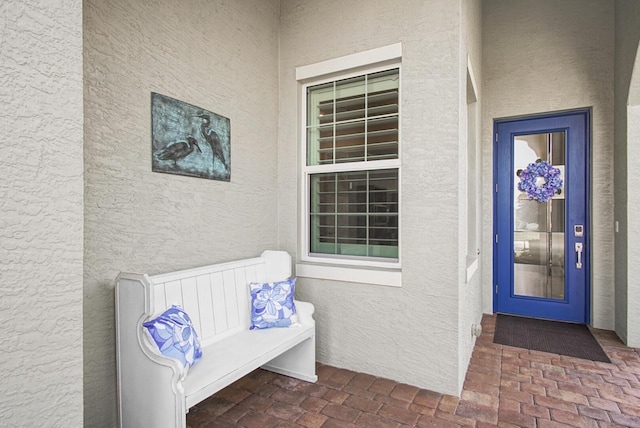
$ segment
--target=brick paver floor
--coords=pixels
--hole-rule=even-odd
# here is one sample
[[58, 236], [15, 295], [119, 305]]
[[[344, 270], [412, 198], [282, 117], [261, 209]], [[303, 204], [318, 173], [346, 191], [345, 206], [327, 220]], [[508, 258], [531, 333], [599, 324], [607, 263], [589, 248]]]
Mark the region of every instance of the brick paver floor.
[[321, 364], [317, 366], [318, 382], [313, 384], [262, 370], [255, 371], [191, 409], [186, 421], [190, 428], [261, 427], [407, 427], [542, 427], [640, 427], [640, 349], [627, 348], [612, 331], [592, 330], [611, 360], [611, 364], [591, 361], [494, 344], [495, 316], [485, 315], [483, 319], [483, 333], [476, 343], [460, 398], [444, 395], [386, 379]]

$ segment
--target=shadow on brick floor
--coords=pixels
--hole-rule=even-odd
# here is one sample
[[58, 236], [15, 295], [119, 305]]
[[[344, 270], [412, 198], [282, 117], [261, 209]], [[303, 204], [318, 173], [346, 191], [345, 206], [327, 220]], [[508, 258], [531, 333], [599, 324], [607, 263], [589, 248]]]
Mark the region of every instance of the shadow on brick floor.
[[601, 330], [592, 331], [611, 360], [609, 364], [494, 344], [495, 316], [485, 315], [483, 319], [483, 333], [476, 343], [460, 397], [445, 395], [386, 379], [321, 364], [317, 366], [318, 382], [313, 384], [262, 370], [255, 371], [192, 408], [187, 416], [187, 424], [190, 428], [259, 427], [398, 427], [487, 427], [491, 426], [544, 428], [549, 427], [640, 427], [640, 357], [638, 349], [625, 347], [613, 332]]

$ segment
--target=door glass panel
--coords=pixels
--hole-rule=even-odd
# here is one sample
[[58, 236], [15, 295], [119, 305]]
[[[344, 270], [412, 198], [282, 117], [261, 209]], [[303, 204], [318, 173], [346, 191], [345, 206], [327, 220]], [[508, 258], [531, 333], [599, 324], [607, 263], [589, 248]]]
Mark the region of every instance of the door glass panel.
[[[566, 150], [564, 130], [560, 132], [524, 135], [514, 137], [514, 157], [513, 161], [514, 193], [513, 226], [514, 274], [513, 292], [515, 295], [564, 300], [566, 294], [565, 285], [565, 192], [564, 167]], [[527, 193], [518, 189], [520, 180], [519, 173], [532, 163], [545, 161], [560, 171], [560, 177], [563, 183], [560, 192], [544, 203], [530, 198]], [[542, 187], [545, 183], [545, 178], [537, 176], [536, 185]]]

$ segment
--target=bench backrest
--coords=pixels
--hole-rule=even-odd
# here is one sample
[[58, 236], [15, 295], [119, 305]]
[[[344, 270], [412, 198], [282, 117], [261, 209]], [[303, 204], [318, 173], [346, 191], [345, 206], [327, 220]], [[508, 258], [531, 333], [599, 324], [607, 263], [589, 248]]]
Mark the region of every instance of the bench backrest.
[[280, 251], [266, 251], [259, 257], [247, 259], [158, 275], [149, 276], [152, 288], [150, 295], [151, 312], [156, 315], [172, 305], [181, 305], [193, 321], [203, 345], [209, 344], [240, 330], [247, 329], [250, 324], [250, 308], [249, 283], [254, 282], [260, 283], [285, 279], [291, 276], [291, 259], [288, 253]]

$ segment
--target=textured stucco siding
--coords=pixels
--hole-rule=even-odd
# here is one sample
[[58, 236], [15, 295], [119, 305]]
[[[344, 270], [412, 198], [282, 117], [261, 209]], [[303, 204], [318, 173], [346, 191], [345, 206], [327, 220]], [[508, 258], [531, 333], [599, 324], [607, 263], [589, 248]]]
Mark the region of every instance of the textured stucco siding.
[[2, 133], [0, 164], [0, 322], [3, 326], [0, 346], [0, 426], [82, 427], [82, 319], [83, 193], [82, 30], [82, 3], [78, 1], [0, 2], [0, 129]]
[[[459, 180], [458, 189], [460, 213], [458, 229], [459, 233], [458, 264], [458, 283], [459, 289], [458, 318], [458, 387], [461, 391], [476, 338], [471, 333], [473, 324], [480, 325], [482, 316], [482, 275], [480, 259], [482, 255], [472, 254], [478, 258], [478, 268], [471, 278], [467, 278], [467, 251], [468, 219], [467, 221], [468, 203], [467, 191], [472, 193], [476, 202], [476, 235], [480, 235], [482, 218], [481, 194], [473, 188], [469, 189], [467, 184], [468, 166], [467, 83], [468, 63], [471, 63], [471, 70], [476, 83], [476, 112], [475, 135], [478, 148], [481, 144], [482, 74], [482, 12], [480, 0], [461, 2], [462, 12], [460, 46], [460, 92], [459, 96], [460, 114], [459, 143], [460, 157], [458, 170]], [[477, 150], [476, 163], [476, 177], [478, 181], [482, 175], [480, 150]], [[476, 242], [479, 249], [481, 243], [481, 235]], [[476, 187], [481, 190], [481, 183]]]
[[[640, 43], [636, 54], [633, 72], [630, 84], [628, 100], [629, 105], [627, 117], [628, 129], [628, 137], [627, 144], [633, 149], [628, 161], [629, 169], [633, 170], [640, 162]], [[627, 305], [628, 317], [627, 323], [628, 327], [628, 338], [627, 345], [640, 348], [640, 253], [633, 251], [633, 260], [628, 261], [631, 268], [628, 275], [631, 279], [628, 283], [628, 301]], [[628, 217], [633, 218], [633, 224], [630, 224], [628, 239], [636, 249], [635, 243], [640, 241], [640, 195], [636, 190], [629, 193], [632, 198], [629, 203]], [[628, 183], [629, 189], [640, 189], [640, 177], [633, 175], [632, 180]], [[635, 12], [636, 22], [640, 22], [640, 7], [636, 7]], [[640, 39], [637, 25], [634, 32], [636, 39]]]
[[[640, 346], [640, 256], [636, 250], [631, 252], [629, 263], [628, 284], [626, 308], [627, 312], [627, 329], [626, 342], [628, 346], [639, 348]], [[628, 161], [630, 171], [640, 163], [640, 104], [636, 104], [628, 108], [628, 136], [629, 152]], [[629, 229], [628, 239], [632, 248], [636, 248], [636, 242], [640, 242], [640, 198], [637, 191], [631, 191], [628, 205]], [[628, 181], [629, 189], [640, 189], [640, 178], [633, 176]], [[640, 97], [640, 86], [637, 90], [636, 96]], [[635, 73], [640, 72], [637, 62]], [[640, 62], [640, 56], [635, 60]]]
[[[85, 426], [106, 427], [115, 425], [116, 400], [113, 287], [118, 271], [158, 273], [260, 255], [263, 250], [277, 248], [278, 14], [278, 1], [250, 0], [237, 1], [143, 2], [89, 0], [85, 2], [85, 177], [86, 181], [85, 228], [84, 356]], [[160, 93], [228, 117], [231, 125], [231, 182], [225, 182], [151, 172], [150, 92]]]
[[[631, 85], [634, 69], [639, 67], [637, 63], [638, 43], [640, 39], [640, 3], [634, 0], [617, 0], [615, 7], [615, 191], [615, 219], [618, 225], [615, 242], [615, 331], [627, 343], [640, 344], [640, 319], [634, 319], [636, 314], [640, 314], [638, 297], [640, 293], [640, 282], [636, 278], [640, 278], [640, 258], [634, 249], [640, 235], [640, 225], [636, 219], [640, 206], [640, 199], [633, 189], [637, 189], [638, 181], [633, 173], [629, 176], [627, 171], [634, 171], [640, 153], [638, 135], [632, 132], [639, 118], [633, 116], [634, 110], [628, 107], [638, 103], [633, 101], [634, 90]], [[635, 342], [628, 340], [635, 335]], [[636, 91], [640, 97], [640, 87]]]
[[[483, 255], [490, 255], [492, 250], [492, 176], [493, 150], [492, 133], [493, 119], [588, 107], [592, 107], [591, 182], [591, 324], [597, 328], [614, 329], [614, 238], [613, 141], [614, 3], [607, 0], [566, 0], [561, 2], [553, 0], [485, 0], [483, 13], [484, 46], [483, 55], [484, 108], [483, 118], [484, 198], [484, 236]], [[483, 257], [485, 312], [492, 312], [492, 257]]]
[[[633, 70], [629, 87], [627, 117], [627, 140], [628, 154], [627, 167], [629, 171], [633, 171], [640, 162], [640, 42], [636, 52]], [[636, 251], [630, 251], [628, 260], [627, 303], [627, 346], [640, 347], [640, 254]], [[640, 194], [635, 189], [640, 188], [640, 177], [636, 174], [632, 174], [627, 177], [629, 193], [627, 216], [629, 220], [627, 238], [631, 248], [635, 250], [640, 239]], [[640, 37], [640, 33], [637, 26], [631, 26], [630, 31], [637, 44]], [[640, 22], [640, 7], [635, 6], [634, 15], [636, 23]]]
[[396, 2], [369, 0], [311, 2], [299, 0], [283, 0], [281, 4], [279, 200], [280, 247], [299, 258], [299, 192], [299, 164], [301, 157], [299, 118], [299, 87], [295, 79], [295, 67], [306, 65], [401, 42], [403, 51], [401, 78], [401, 159], [401, 222], [402, 288], [303, 278], [299, 278], [299, 298], [316, 304], [317, 338], [317, 356], [321, 362], [387, 377], [438, 391], [455, 394], [459, 393], [458, 326], [459, 234], [458, 175], [455, 167], [459, 161], [460, 3], [447, 0], [409, 1]]

